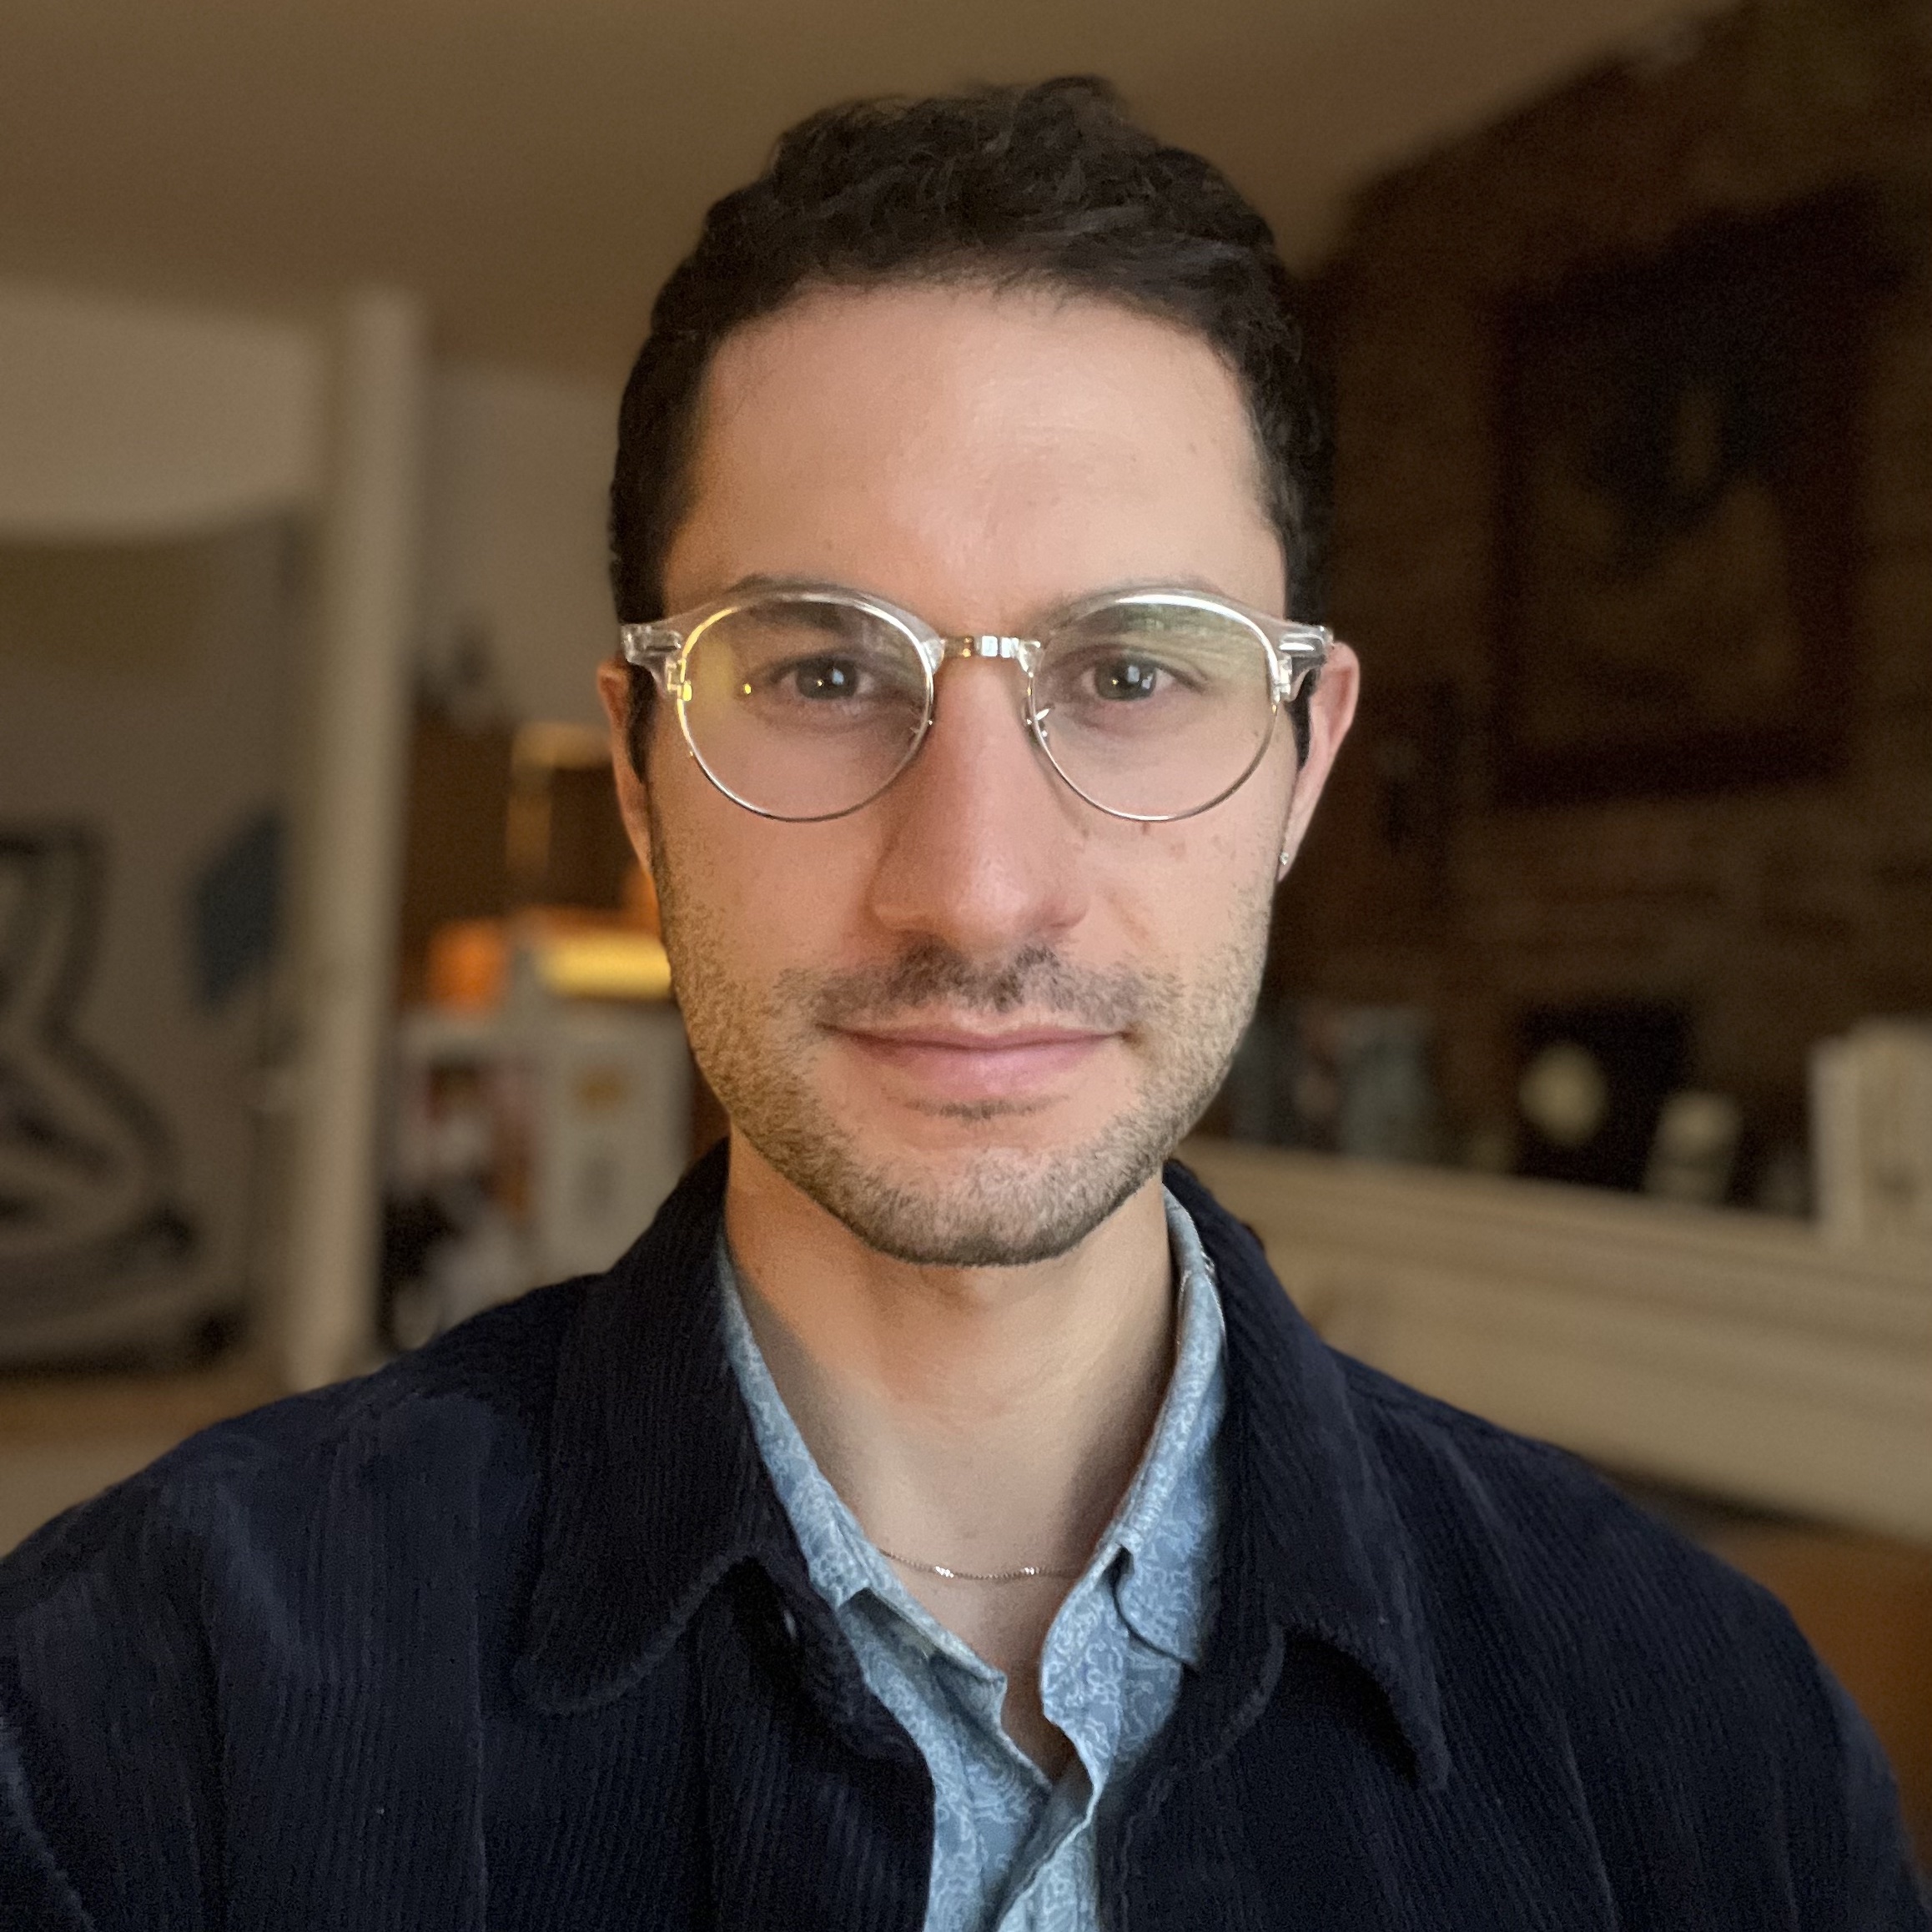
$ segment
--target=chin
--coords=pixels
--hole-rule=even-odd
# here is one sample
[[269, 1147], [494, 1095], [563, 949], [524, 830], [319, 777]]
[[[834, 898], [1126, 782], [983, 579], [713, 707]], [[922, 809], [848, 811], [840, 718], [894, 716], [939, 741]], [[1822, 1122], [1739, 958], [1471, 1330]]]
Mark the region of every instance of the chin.
[[853, 1106], [828, 1105], [823, 1113], [848, 1146], [868, 1150], [877, 1159], [930, 1167], [936, 1175], [958, 1165], [1010, 1159], [1036, 1163], [1069, 1160], [1105, 1135], [1109, 1123], [1133, 1109], [1133, 1096], [1060, 1095], [1028, 1100], [898, 1101], [873, 1094], [863, 1095]]
[[957, 1132], [937, 1145], [894, 1145], [823, 1129], [808, 1135], [746, 1130], [754, 1146], [776, 1170], [876, 1251], [908, 1263], [952, 1268], [1017, 1266], [1056, 1258], [1075, 1247], [1155, 1174], [1179, 1135], [1170, 1124], [1143, 1113], [1126, 1115], [1095, 1135], [1040, 1134], [1015, 1145], [1011, 1136]]

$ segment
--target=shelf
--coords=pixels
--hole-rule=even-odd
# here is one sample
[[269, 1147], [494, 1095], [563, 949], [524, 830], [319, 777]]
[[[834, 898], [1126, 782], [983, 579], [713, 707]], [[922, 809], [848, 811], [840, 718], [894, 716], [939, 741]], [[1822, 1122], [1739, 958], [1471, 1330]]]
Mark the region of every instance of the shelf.
[[1230, 1210], [1255, 1229], [1295, 1301], [1332, 1344], [1444, 1400], [1634, 1476], [1825, 1522], [1932, 1543], [1932, 1250], [1834, 1248], [1809, 1224], [1765, 1215], [1687, 1208], [1554, 1184], [1383, 1165], [1204, 1139], [1190, 1142], [1181, 1154]]

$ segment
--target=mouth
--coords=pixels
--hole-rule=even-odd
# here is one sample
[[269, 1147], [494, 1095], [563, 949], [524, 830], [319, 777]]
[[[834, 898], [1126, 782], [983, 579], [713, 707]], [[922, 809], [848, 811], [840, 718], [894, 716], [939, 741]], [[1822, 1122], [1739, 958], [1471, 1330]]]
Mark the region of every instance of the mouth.
[[1044, 1099], [1051, 1088], [1080, 1069], [1121, 1035], [1113, 1031], [1047, 1023], [989, 1029], [929, 1020], [898, 1025], [851, 1025], [833, 1029], [834, 1036], [879, 1071], [899, 1075], [924, 1098], [942, 1104]]

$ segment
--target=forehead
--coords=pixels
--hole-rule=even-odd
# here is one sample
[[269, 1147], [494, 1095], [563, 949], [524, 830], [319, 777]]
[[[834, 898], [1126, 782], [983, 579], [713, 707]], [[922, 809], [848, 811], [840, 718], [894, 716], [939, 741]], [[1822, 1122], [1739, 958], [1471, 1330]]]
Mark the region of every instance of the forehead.
[[1191, 331], [1098, 299], [949, 285], [814, 292], [722, 342], [706, 380], [693, 449], [691, 506], [667, 558], [667, 591], [675, 609], [757, 571], [825, 576], [896, 596], [938, 623], [995, 624], [1104, 584], [1178, 576], [1204, 578], [1247, 601], [1280, 599], [1280, 551], [1265, 512], [1254, 437], [1237, 380], [1209, 343]]

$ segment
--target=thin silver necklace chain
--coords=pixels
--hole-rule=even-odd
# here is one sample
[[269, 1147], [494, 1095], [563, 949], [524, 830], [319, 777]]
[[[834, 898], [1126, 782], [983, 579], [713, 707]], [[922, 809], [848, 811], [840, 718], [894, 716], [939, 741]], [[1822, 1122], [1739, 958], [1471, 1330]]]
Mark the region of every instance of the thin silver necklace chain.
[[880, 1553], [896, 1564], [948, 1580], [959, 1580], [989, 1583], [1000, 1583], [1039, 1578], [1074, 1580], [1082, 1572], [1029, 1565], [1000, 1572], [984, 1572], [917, 1561], [880, 1547]]

